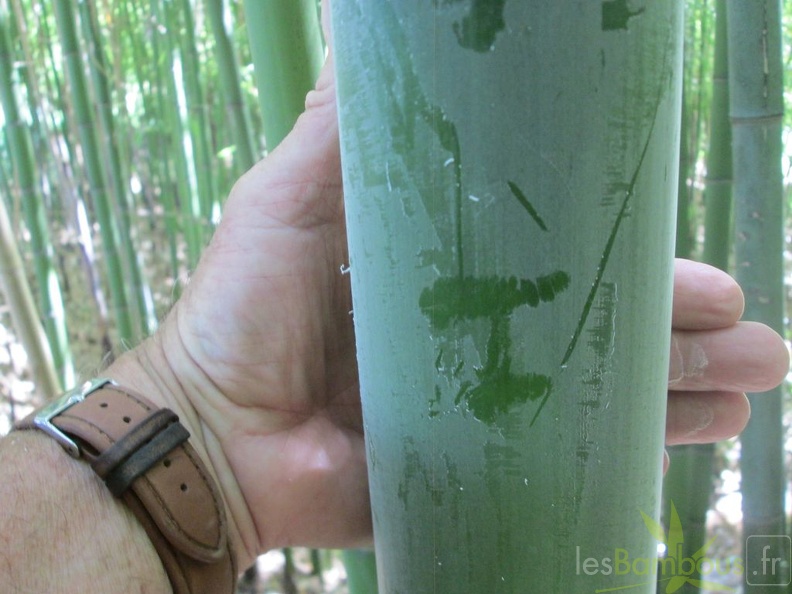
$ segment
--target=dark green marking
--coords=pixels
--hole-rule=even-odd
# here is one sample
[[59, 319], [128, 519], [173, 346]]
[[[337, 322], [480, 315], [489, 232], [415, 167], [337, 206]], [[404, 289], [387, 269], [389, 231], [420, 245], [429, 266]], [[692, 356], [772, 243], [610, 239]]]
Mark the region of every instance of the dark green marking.
[[498, 33], [506, 28], [503, 14], [506, 0], [472, 0], [470, 11], [462, 20], [453, 24], [453, 30], [461, 47], [483, 53], [492, 50]]
[[549, 302], [568, 287], [570, 279], [564, 271], [556, 271], [535, 280], [493, 277], [442, 277], [420, 294], [419, 306], [435, 330], [444, 330], [462, 321], [484, 318], [491, 320], [484, 363], [474, 371], [478, 383], [468, 380], [462, 382], [455, 398], [456, 406], [464, 401], [468, 409], [478, 420], [490, 424], [495, 422], [498, 415], [506, 413], [515, 405], [548, 397], [552, 389], [552, 381], [548, 376], [532, 373], [516, 374], [511, 369], [511, 357], [510, 316], [515, 309], [524, 305], [536, 307], [542, 302]]
[[514, 182], [508, 181], [507, 183], [512, 193], [518, 201], [543, 231], [549, 231], [545, 223], [536, 210], [530, 203], [525, 195], [519, 187]]
[[467, 395], [467, 407], [479, 421], [491, 424], [496, 420], [497, 415], [507, 413], [514, 405], [536, 400], [550, 395], [552, 388], [551, 379], [547, 376], [531, 373], [520, 375], [511, 374], [506, 371], [483, 378], [480, 384], [471, 390]]
[[645, 7], [631, 12], [627, 0], [611, 0], [602, 2], [602, 31], [619, 30], [627, 30], [629, 19], [644, 13]]
[[549, 377], [533, 373], [519, 374], [512, 373], [510, 352], [511, 342], [508, 316], [491, 318], [491, 330], [487, 345], [485, 365], [475, 371], [480, 383], [465, 393], [467, 407], [477, 419], [490, 424], [495, 421], [497, 415], [508, 412], [514, 405], [536, 400], [550, 393], [552, 383]]
[[568, 287], [570, 280], [568, 274], [562, 271], [556, 271], [533, 280], [527, 279], [488, 277], [478, 278], [470, 276], [462, 277], [442, 277], [436, 280], [432, 287], [424, 289], [419, 298], [419, 307], [435, 329], [444, 331], [457, 321], [509, 316], [516, 308], [525, 305], [536, 307], [540, 302], [549, 302]]
[[567, 363], [573, 352], [586, 322], [605, 271], [620, 227], [624, 219], [637, 182], [638, 176], [642, 168], [650, 143], [654, 127], [655, 119], [653, 121], [637, 167], [626, 190], [624, 198], [601, 257], [592, 287], [589, 293], [576, 329], [561, 363], [562, 367]]
[[[549, 377], [533, 373], [516, 374], [511, 370], [509, 317], [515, 309], [524, 305], [535, 307], [552, 300], [569, 285], [570, 279], [566, 272], [556, 271], [532, 280], [528, 279], [466, 276], [463, 249], [463, 196], [462, 151], [457, 127], [442, 107], [429, 101], [406, 54], [397, 49], [407, 44], [394, 44], [388, 58], [377, 52], [389, 84], [392, 115], [399, 124], [401, 135], [393, 140], [396, 152], [407, 151], [412, 144], [415, 120], [423, 121], [433, 133], [440, 147], [452, 156], [454, 180], [453, 203], [453, 234], [446, 246], [454, 250], [455, 271], [449, 270], [419, 296], [419, 306], [435, 331], [441, 331], [463, 321], [483, 318], [490, 320], [491, 327], [483, 365], [473, 370], [474, 379], [463, 380], [456, 396], [456, 405], [464, 400], [467, 407], [476, 418], [488, 423], [494, 422], [499, 414], [508, 412], [515, 404], [547, 398], [553, 386]], [[491, 50], [498, 32], [505, 28], [503, 13], [506, 0], [472, 0], [467, 17], [453, 26], [460, 44], [464, 47], [483, 52]], [[546, 232], [547, 226], [516, 185], [512, 191], [539, 227]], [[385, 7], [386, 23], [384, 40], [401, 33], [391, 7]], [[434, 396], [430, 401], [429, 413], [432, 418], [438, 414], [440, 391], [436, 384]], [[460, 362], [455, 369], [443, 371], [458, 382], [465, 362]], [[395, 90], [399, 85], [404, 95], [410, 98], [411, 109], [407, 110]], [[423, 196], [428, 213], [435, 212], [433, 196]], [[438, 373], [444, 368], [442, 351], [434, 360]]]

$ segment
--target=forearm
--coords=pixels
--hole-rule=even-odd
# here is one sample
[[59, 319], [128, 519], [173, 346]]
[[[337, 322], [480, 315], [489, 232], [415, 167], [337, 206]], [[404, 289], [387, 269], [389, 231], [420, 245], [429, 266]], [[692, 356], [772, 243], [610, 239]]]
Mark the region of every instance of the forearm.
[[143, 529], [128, 509], [111, 495], [102, 482], [85, 462], [72, 459], [50, 438], [35, 431], [17, 431], [0, 440], [0, 592], [57, 592], [81, 594], [85, 592], [135, 592], [170, 593], [171, 588], [158, 557]]

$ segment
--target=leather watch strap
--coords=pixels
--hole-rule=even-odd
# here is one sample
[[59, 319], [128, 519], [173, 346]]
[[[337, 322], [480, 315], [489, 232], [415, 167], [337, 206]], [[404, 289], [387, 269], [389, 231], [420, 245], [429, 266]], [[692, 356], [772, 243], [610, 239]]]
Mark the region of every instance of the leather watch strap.
[[218, 594], [234, 592], [237, 575], [235, 561], [228, 537], [224, 504], [214, 481], [195, 450], [188, 442], [189, 434], [172, 411], [158, 408], [145, 398], [108, 380], [93, 380], [16, 423], [15, 429], [40, 429], [55, 438], [72, 456], [86, 459], [112, 492], [126, 503], [141, 523], [158, 552], [176, 594]]

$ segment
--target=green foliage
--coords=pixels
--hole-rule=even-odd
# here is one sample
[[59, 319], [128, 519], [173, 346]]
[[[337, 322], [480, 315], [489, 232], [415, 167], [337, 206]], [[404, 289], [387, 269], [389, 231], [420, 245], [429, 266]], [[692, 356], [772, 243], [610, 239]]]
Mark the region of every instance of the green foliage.
[[[12, 46], [19, 49], [14, 64], [14, 92], [22, 103], [21, 121], [31, 126], [36, 159], [35, 176], [21, 185], [28, 197], [11, 184], [6, 195], [16, 213], [16, 204], [33, 205], [48, 216], [37, 228], [27, 219], [28, 230], [39, 229], [55, 237], [83, 237], [71, 245], [90, 254], [94, 248], [84, 242], [100, 240], [105, 255], [93, 265], [98, 266], [100, 283], [93, 283], [93, 272], [83, 278], [101, 318], [105, 292], [110, 291], [112, 341], [132, 344], [151, 329], [178, 292], [178, 281], [192, 269], [209, 237], [221, 201], [239, 174], [250, 166], [263, 147], [252, 149], [251, 138], [263, 138], [242, 11], [237, 3], [220, 9], [212, 4], [212, 21], [204, 4], [190, 0], [145, 2], [70, 2], [40, 3], [33, 0], [4, 0], [11, 3]], [[89, 225], [97, 224], [98, 234], [86, 235], [77, 224], [82, 202], [85, 195]], [[227, 97], [229, 62], [239, 90]], [[60, 268], [61, 283], [75, 288], [81, 273], [66, 279]], [[221, 17], [224, 47], [216, 45], [220, 30], [209, 29]], [[234, 105], [235, 126], [225, 126], [230, 102]], [[44, 296], [49, 285], [39, 276], [35, 292]], [[10, 137], [0, 137], [0, 154], [8, 154]], [[66, 299], [66, 313], [73, 316], [76, 305]], [[79, 268], [79, 259], [66, 259], [65, 266]], [[177, 59], [181, 76], [174, 79], [173, 62]], [[248, 144], [237, 152], [233, 148], [242, 140]], [[42, 247], [33, 246], [33, 254], [45, 253]], [[220, 48], [225, 68], [218, 68]], [[80, 365], [93, 365], [95, 355]]]

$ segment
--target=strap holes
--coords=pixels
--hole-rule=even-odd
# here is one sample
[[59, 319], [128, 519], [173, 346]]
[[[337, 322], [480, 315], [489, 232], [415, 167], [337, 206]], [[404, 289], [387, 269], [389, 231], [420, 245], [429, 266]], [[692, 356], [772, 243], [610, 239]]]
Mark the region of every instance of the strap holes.
[[98, 405], [102, 408], [106, 408], [108, 407], [108, 403], [104, 402], [103, 402]]
[[131, 422], [131, 418], [128, 416], [124, 416], [123, 418], [123, 422], [129, 424]]
[[169, 468], [171, 465], [171, 460], [166, 458], [163, 462], [163, 465], [167, 468]]
[[182, 492], [186, 492], [188, 489], [188, 488], [187, 484], [183, 483], [180, 486], [180, 488]]

